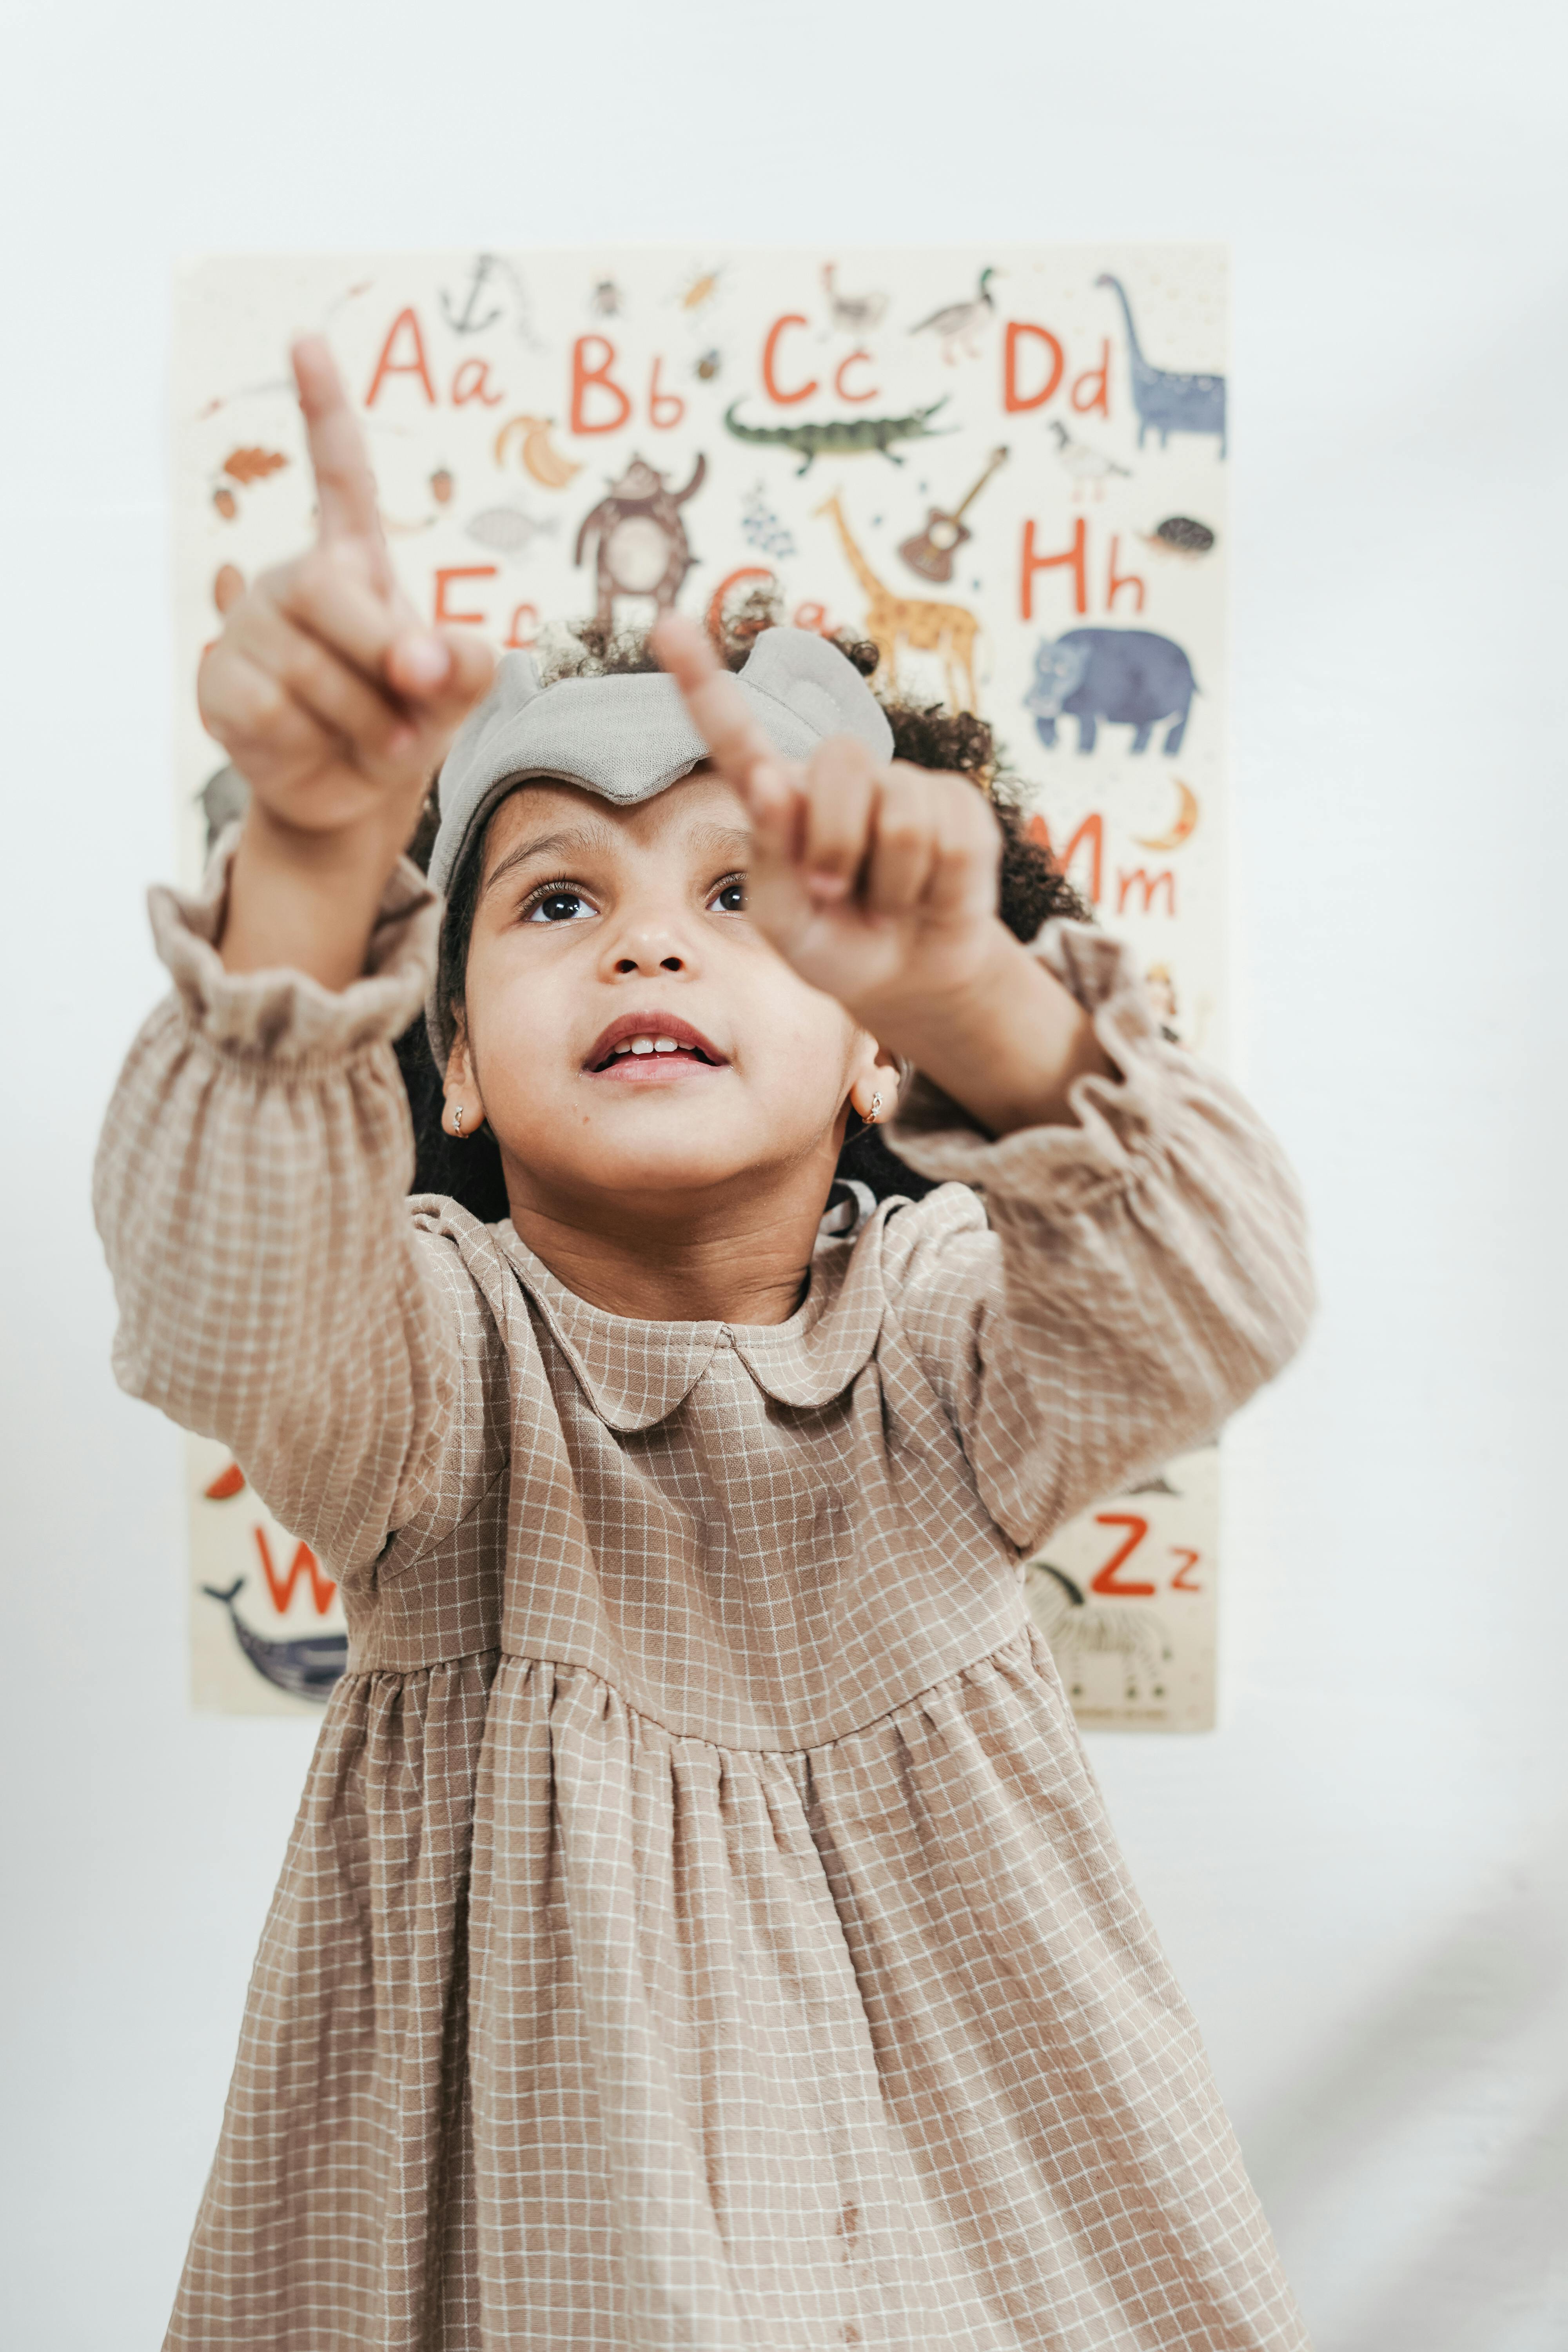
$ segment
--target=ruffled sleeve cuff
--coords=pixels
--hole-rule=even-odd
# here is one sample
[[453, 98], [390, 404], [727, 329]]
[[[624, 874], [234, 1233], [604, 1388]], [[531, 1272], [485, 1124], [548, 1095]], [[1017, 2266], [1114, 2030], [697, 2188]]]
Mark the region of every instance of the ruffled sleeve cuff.
[[423, 1007], [435, 969], [442, 902], [410, 860], [401, 858], [386, 886], [373, 930], [363, 976], [342, 992], [333, 992], [303, 973], [283, 969], [234, 975], [225, 969], [216, 947], [226, 912], [230, 866], [240, 830], [237, 823], [219, 837], [199, 890], [189, 894], [161, 884], [149, 890], [148, 905], [155, 945], [193, 1028], [216, 1050], [236, 1059], [298, 1068], [311, 1062], [337, 1062], [398, 1035]]
[[1130, 949], [1104, 933], [1062, 918], [1046, 924], [1033, 950], [1092, 1017], [1096, 1036], [1121, 1077], [1083, 1075], [1072, 1083], [1068, 1098], [1075, 1121], [1026, 1129], [996, 1140], [980, 1129], [966, 1111], [924, 1076], [918, 1073], [905, 1094], [889, 1138], [892, 1150], [919, 1173], [937, 1181], [963, 1181], [993, 1196], [1027, 1199], [1037, 1209], [1075, 1214], [1107, 1192], [1124, 1189], [1141, 1171], [1163, 1159], [1163, 1146], [1197, 1095], [1218, 1093], [1239, 1104], [1226, 1080], [1162, 1037]]

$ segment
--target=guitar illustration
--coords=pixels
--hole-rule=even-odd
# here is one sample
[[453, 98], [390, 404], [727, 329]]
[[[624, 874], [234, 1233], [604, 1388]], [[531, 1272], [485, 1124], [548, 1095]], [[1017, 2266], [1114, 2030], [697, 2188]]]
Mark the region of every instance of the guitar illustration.
[[1005, 446], [993, 451], [988, 466], [954, 511], [931, 507], [923, 530], [901, 543], [897, 551], [909, 566], [925, 579], [944, 583], [952, 580], [957, 550], [973, 536], [962, 518], [1010, 453]]

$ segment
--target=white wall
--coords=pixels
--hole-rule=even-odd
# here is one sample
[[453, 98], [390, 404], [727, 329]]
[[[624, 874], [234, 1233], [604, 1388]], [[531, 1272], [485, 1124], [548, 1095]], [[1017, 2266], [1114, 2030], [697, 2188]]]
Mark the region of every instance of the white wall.
[[4, 735], [6, 966], [4, 1728], [6, 2341], [37, 2352], [125, 2352], [156, 2345], [215, 2132], [250, 1957], [307, 1758], [308, 1727], [191, 1718], [184, 1704], [175, 1435], [110, 1383], [110, 1297], [88, 1216], [88, 1156], [119, 1055], [156, 987], [138, 890], [170, 860], [163, 397], [168, 268], [186, 250], [660, 239], [1228, 236], [1236, 247], [1236, 763], [1251, 1083], [1303, 1169], [1315, 1209], [1324, 1305], [1310, 1350], [1229, 1442], [1228, 1726], [1212, 1739], [1096, 1742], [1095, 1758], [1138, 1876], [1192, 1996], [1321, 2352], [1545, 2352], [1568, 2341], [1568, 1999], [1563, 1981], [1568, 1601], [1554, 1483], [1563, 1471], [1564, 719], [1564, 12], [1551, 0], [1330, 0], [1290, 13], [1259, 0], [888, 6], [563, 6], [460, 5], [11, 1], [0, 37]]

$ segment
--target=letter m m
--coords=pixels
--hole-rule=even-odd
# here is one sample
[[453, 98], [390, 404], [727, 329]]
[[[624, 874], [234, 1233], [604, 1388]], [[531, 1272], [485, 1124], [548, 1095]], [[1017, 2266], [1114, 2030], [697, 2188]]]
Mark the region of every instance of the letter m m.
[[1117, 912], [1125, 912], [1129, 892], [1141, 887], [1142, 895], [1142, 911], [1146, 914], [1153, 912], [1154, 895], [1163, 887], [1165, 895], [1165, 912], [1173, 918], [1176, 912], [1174, 875], [1171, 868], [1163, 869], [1151, 877], [1142, 866], [1130, 872], [1119, 870], [1117, 879]]

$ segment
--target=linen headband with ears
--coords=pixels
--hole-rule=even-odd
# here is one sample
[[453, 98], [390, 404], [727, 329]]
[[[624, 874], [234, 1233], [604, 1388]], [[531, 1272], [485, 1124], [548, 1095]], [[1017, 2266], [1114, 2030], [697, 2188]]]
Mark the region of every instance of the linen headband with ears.
[[[531, 653], [503, 654], [491, 690], [457, 734], [437, 782], [440, 824], [429, 862], [428, 881], [444, 893], [498, 802], [517, 784], [531, 778], [565, 780], [625, 806], [648, 799], [691, 771], [708, 753], [673, 680], [660, 672], [562, 679], [545, 688]], [[762, 632], [736, 681], [763, 732], [786, 758], [804, 760], [828, 736], [846, 733], [864, 742], [881, 761], [893, 753], [892, 730], [883, 709], [850, 661], [821, 635], [802, 630], [776, 628]], [[454, 1038], [450, 1016], [433, 985], [426, 1005], [426, 1026], [438, 1068], [445, 1069]]]

